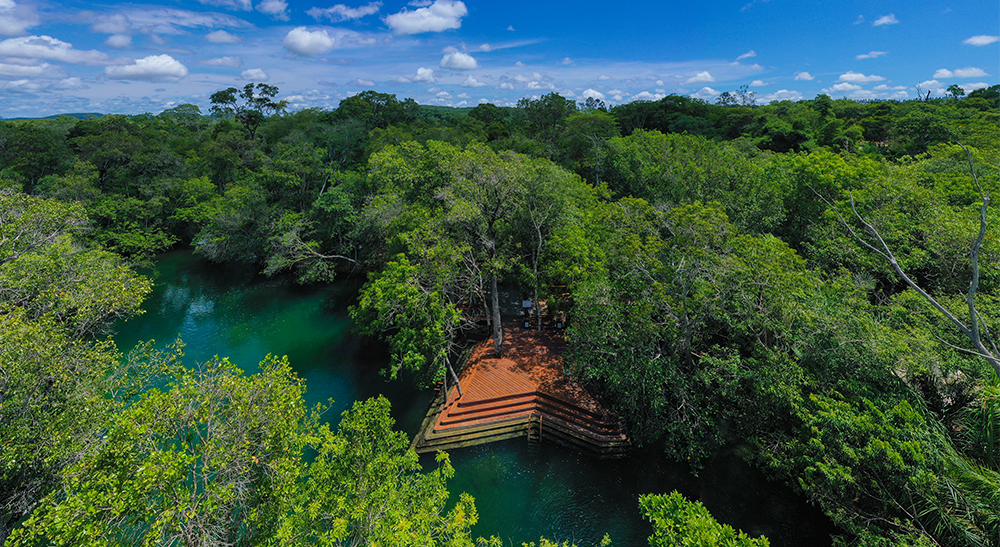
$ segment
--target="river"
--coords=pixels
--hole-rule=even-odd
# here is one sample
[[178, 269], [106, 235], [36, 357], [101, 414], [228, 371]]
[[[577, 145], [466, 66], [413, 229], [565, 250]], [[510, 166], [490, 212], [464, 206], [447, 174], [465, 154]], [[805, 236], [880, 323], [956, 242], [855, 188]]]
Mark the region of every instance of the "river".
[[[828, 545], [833, 526], [820, 512], [784, 486], [771, 483], [728, 450], [718, 454], [695, 478], [685, 465], [673, 463], [654, 450], [643, 450], [623, 460], [599, 461], [554, 445], [528, 446], [525, 438], [452, 451], [451, 456], [457, 475], [448, 485], [453, 497], [464, 491], [474, 495], [481, 521], [472, 529], [477, 536], [499, 535], [507, 546], [545, 538], [578, 542], [579, 547], [595, 545], [606, 532], [617, 546], [644, 546], [652, 528], [640, 515], [636, 501], [640, 493], [679, 491], [704, 503], [718, 520], [755, 535], [766, 534], [774, 545]], [[413, 437], [430, 402], [433, 392], [413, 388], [406, 380], [387, 381], [378, 372], [389, 359], [382, 344], [363, 342], [354, 334], [347, 311], [361, 280], [347, 279], [325, 286], [300, 287], [284, 277], [268, 278], [257, 275], [251, 267], [212, 265], [184, 249], [160, 255], [153, 271], [142, 272], [154, 278], [155, 289], [144, 304], [144, 314], [117, 325], [116, 343], [126, 351], [139, 341], [153, 339], [161, 346], [180, 336], [186, 345], [185, 360], [189, 365], [211, 359], [213, 355], [225, 356], [251, 374], [266, 354], [287, 355], [295, 371], [307, 381], [306, 401], [310, 405], [334, 399], [327, 416], [333, 421], [355, 401], [382, 394], [391, 401], [397, 426]]]

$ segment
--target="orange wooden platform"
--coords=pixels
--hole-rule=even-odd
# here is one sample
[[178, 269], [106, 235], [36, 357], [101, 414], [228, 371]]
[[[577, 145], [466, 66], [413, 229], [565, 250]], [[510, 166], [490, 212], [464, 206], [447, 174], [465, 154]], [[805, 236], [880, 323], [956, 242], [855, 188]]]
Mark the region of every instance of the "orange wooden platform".
[[504, 357], [499, 359], [494, 356], [492, 338], [476, 345], [460, 378], [463, 394], [454, 386], [437, 398], [414, 442], [414, 447], [419, 453], [474, 445], [526, 435], [530, 441], [550, 440], [605, 457], [621, 456], [628, 448], [629, 443], [616, 416], [596, 398], [564, 372], [562, 352], [565, 347], [561, 331], [526, 329], [521, 321], [504, 321]]

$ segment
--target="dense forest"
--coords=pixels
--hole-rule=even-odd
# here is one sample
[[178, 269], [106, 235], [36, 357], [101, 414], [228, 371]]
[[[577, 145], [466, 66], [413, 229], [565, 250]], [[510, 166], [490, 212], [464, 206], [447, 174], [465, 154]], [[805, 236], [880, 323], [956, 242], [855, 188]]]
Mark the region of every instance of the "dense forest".
[[[658, 447], [696, 472], [721, 447], [738, 443], [745, 459], [821, 508], [838, 527], [837, 545], [1000, 545], [1000, 352], [991, 333], [1000, 331], [1000, 223], [988, 204], [1000, 187], [1000, 86], [926, 100], [858, 102], [827, 97], [759, 106], [747, 88], [724, 94], [713, 104], [679, 95], [610, 107], [594, 99], [579, 104], [554, 93], [521, 100], [514, 109], [485, 104], [465, 109], [429, 107], [368, 90], [345, 100], [334, 110], [289, 111], [274, 86], [251, 84], [214, 93], [210, 113], [185, 104], [158, 114], [0, 121], [0, 541], [13, 545], [138, 544], [193, 545], [499, 545], [498, 538], [474, 540], [475, 500], [446, 490], [454, 471], [444, 453], [433, 470], [423, 469], [393, 424], [385, 398], [359, 402], [335, 424], [303, 402], [304, 385], [283, 359], [270, 357], [250, 376], [223, 357], [201, 365], [183, 364], [183, 342], [122, 353], [108, 336], [114, 321], [139, 313], [152, 284], [134, 270], [169, 248], [188, 245], [212, 262], [250, 261], [265, 275], [293, 275], [300, 283], [327, 283], [342, 275], [366, 280], [351, 311], [360, 334], [384, 338], [393, 357], [389, 378], [404, 370], [424, 386], [455, 377], [464, 347], [492, 335], [502, 353], [497, 287], [516, 288], [566, 318], [569, 370], [614, 406], [636, 444]], [[644, 497], [636, 508], [654, 524], [650, 545], [767, 545], [714, 521], [702, 505], [664, 493]]]

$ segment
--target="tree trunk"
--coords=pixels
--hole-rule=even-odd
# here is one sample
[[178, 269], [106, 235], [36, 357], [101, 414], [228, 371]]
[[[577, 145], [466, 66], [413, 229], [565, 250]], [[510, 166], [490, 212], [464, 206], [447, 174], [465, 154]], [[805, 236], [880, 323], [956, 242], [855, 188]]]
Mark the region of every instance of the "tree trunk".
[[[449, 359], [447, 363], [447, 368], [452, 376], [459, 393], [459, 399], [464, 395], [461, 386], [459, 379], [452, 366]], [[445, 378], [445, 385], [447, 385], [447, 375]], [[447, 390], [445, 394], [446, 399], [445, 400], [447, 403]]]
[[495, 272], [491, 274], [492, 309], [494, 346], [496, 358], [502, 357], [503, 353], [502, 348], [502, 330], [500, 318], [499, 299], [497, 284], [497, 276]]

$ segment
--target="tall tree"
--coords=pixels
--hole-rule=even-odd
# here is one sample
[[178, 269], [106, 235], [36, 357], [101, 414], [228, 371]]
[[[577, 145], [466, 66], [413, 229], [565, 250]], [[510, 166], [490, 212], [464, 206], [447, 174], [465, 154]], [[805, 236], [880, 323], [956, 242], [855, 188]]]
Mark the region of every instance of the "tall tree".
[[232, 87], [213, 93], [210, 98], [212, 105], [211, 111], [214, 115], [226, 117], [234, 117], [247, 130], [251, 139], [255, 138], [258, 128], [268, 116], [279, 113], [289, 105], [286, 100], [275, 101], [279, 87], [262, 83], [247, 83], [242, 90]]

